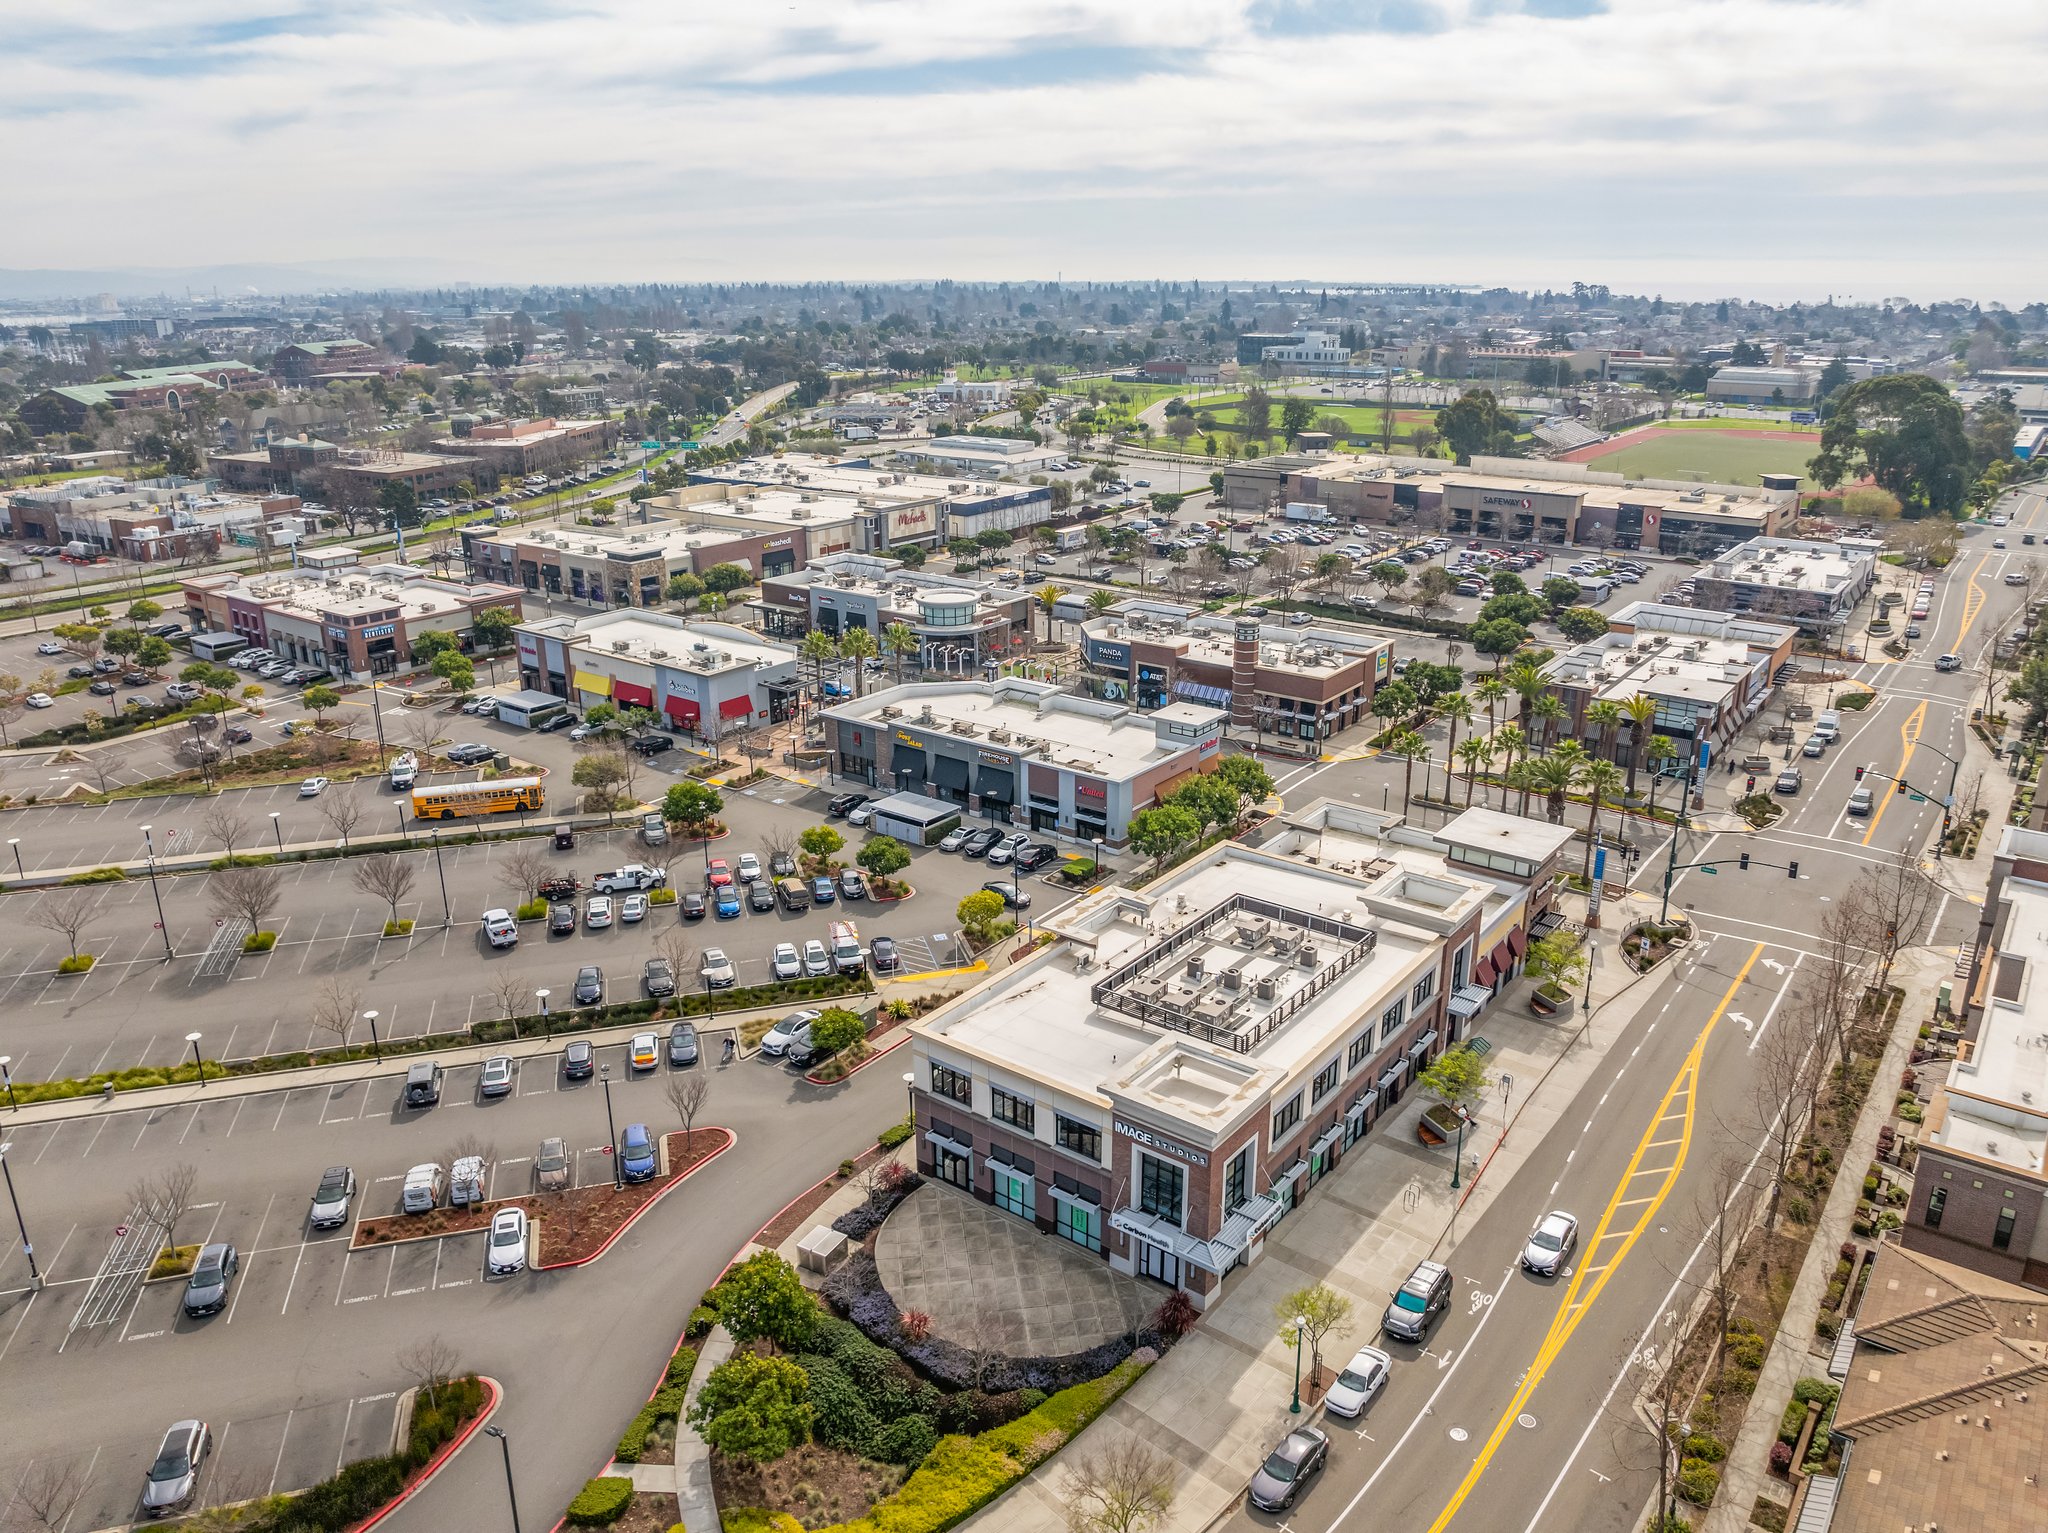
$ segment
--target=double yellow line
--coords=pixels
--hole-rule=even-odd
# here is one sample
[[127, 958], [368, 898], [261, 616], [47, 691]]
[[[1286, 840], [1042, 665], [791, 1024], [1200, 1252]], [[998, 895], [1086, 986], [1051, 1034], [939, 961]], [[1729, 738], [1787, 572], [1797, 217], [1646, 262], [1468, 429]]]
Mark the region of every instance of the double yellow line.
[[[1532, 1363], [1448, 1504], [1429, 1527], [1429, 1533], [1443, 1533], [1474, 1489], [1534, 1391], [1631, 1248], [1653, 1222], [1682, 1172], [1693, 1131], [1701, 1062], [1708, 1039], [1763, 952], [1765, 945], [1759, 942], [1748, 956], [1699, 1034], [1644, 1131], [1567, 1288], [1564, 1299]], [[1669, 1165], [1644, 1167], [1644, 1159], [1652, 1150], [1674, 1149]], [[1634, 1189], [1638, 1180], [1650, 1183], [1648, 1190], [1639, 1194]]]
[[[1928, 701], [1922, 700], [1900, 725], [1902, 752], [1896, 776], [1901, 781], [1907, 778], [1908, 768], [1925, 722], [1928, 709]], [[1862, 844], [1868, 846], [1874, 837], [1890, 802], [1898, 795], [1899, 783], [1894, 782], [1879, 796]]]

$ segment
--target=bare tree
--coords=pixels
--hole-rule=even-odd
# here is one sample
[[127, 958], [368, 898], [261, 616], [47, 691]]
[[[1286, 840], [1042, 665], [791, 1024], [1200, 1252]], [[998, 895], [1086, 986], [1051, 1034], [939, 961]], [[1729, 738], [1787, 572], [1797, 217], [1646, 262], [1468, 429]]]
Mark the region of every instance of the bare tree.
[[[1725, 1338], [1742, 1290], [1739, 1275], [1742, 1240], [1748, 1226], [1749, 1193], [1742, 1161], [1725, 1149], [1713, 1163], [1703, 1184], [1695, 1196], [1695, 1222], [1700, 1230], [1700, 1254], [1707, 1259], [1698, 1282], [1714, 1311], [1717, 1337]], [[1714, 1348], [1715, 1374], [1718, 1385], [1727, 1350], [1724, 1344]]]
[[1855, 1027], [1861, 1012], [1867, 981], [1871, 913], [1848, 898], [1830, 905], [1816, 924], [1821, 941], [1816, 963], [1809, 969], [1819, 1025], [1839, 1063], [1846, 1065], [1852, 1056]]
[[667, 1101], [678, 1117], [684, 1133], [686, 1151], [692, 1135], [695, 1118], [703, 1108], [709, 1092], [710, 1078], [703, 1070], [671, 1071], [666, 1080], [664, 1089]]
[[126, 757], [108, 748], [82, 754], [82, 758], [87, 770], [92, 772], [101, 793], [110, 793], [118, 784], [118, 775], [125, 763]]
[[1826, 1010], [1815, 989], [1803, 985], [1789, 996], [1782, 1015], [1757, 1045], [1749, 1116], [1737, 1137], [1749, 1137], [1764, 1148], [1759, 1164], [1769, 1183], [1768, 1219], [1775, 1220], [1792, 1163], [1816, 1107], [1824, 1063], [1821, 1047]]
[[397, 1351], [396, 1361], [400, 1369], [415, 1380], [418, 1387], [429, 1395], [430, 1405], [436, 1403], [436, 1390], [454, 1377], [457, 1364], [457, 1355], [453, 1346], [437, 1333], [431, 1333], [406, 1344]]
[[223, 800], [212, 804], [201, 818], [201, 825], [210, 836], [221, 844], [229, 861], [233, 861], [237, 845], [245, 843], [251, 834], [248, 821], [236, 811], [230, 802]]
[[74, 958], [78, 956], [80, 942], [88, 928], [97, 921], [102, 913], [99, 895], [86, 888], [74, 888], [43, 895], [34, 901], [28, 913], [28, 921], [64, 937]]
[[136, 1217], [159, 1231], [162, 1245], [169, 1249], [176, 1246], [176, 1228], [191, 1208], [197, 1184], [198, 1168], [190, 1162], [180, 1162], [138, 1179], [131, 1187], [130, 1194]]
[[76, 1457], [64, 1459], [39, 1458], [31, 1462], [17, 1478], [12, 1503], [8, 1506], [8, 1527], [60, 1531], [68, 1522], [88, 1487], [87, 1464]]
[[509, 1021], [530, 1011], [533, 992], [530, 978], [516, 971], [505, 969], [493, 974], [488, 987], [489, 992], [498, 1007], [501, 1019]]
[[1875, 951], [1875, 987], [1881, 991], [1886, 988], [1899, 951], [1916, 942], [1916, 934], [1927, 923], [1936, 904], [1937, 886], [1921, 873], [1915, 859], [1901, 852], [1863, 873], [1849, 891], [1848, 902], [1865, 912], [1869, 929], [1869, 944]]
[[268, 866], [246, 866], [226, 869], [209, 875], [208, 886], [209, 905], [217, 917], [238, 917], [248, 922], [252, 933], [264, 931], [265, 923], [274, 912], [281, 896], [282, 874], [277, 868]]
[[429, 750], [443, 738], [443, 721], [435, 710], [428, 708], [402, 710], [391, 724], [391, 732], [405, 744], [421, 752]]
[[395, 924], [400, 920], [399, 907], [410, 892], [417, 878], [417, 870], [409, 859], [394, 853], [381, 853], [357, 860], [351, 874], [352, 882], [359, 891], [386, 902], [390, 910], [390, 921]]
[[682, 927], [668, 927], [654, 944], [656, 954], [669, 963], [676, 977], [679, 989], [695, 975], [699, 967], [696, 950], [687, 933]]
[[794, 861], [800, 848], [796, 831], [782, 828], [778, 822], [778, 827], [764, 836], [764, 844], [771, 862], [778, 857], [786, 857]]
[[1089, 1451], [1067, 1468], [1060, 1486], [1064, 1517], [1070, 1533], [1147, 1533], [1163, 1524], [1174, 1502], [1177, 1466], [1138, 1434], [1126, 1434], [1112, 1444]]
[[342, 793], [330, 797], [322, 796], [321, 815], [337, 834], [345, 849], [353, 831], [366, 810], [361, 797]]
[[550, 865], [546, 852], [536, 842], [526, 842], [515, 845], [499, 862], [501, 882], [514, 892], [515, 904], [524, 904], [535, 898], [536, 891]]
[[348, 1047], [353, 1028], [360, 1015], [361, 992], [337, 974], [326, 979], [317, 988], [307, 1013], [308, 1021], [317, 1029], [334, 1037], [336, 1048], [344, 1049]]
[[451, 1143], [445, 1153], [447, 1162], [451, 1166], [458, 1160], [474, 1157], [481, 1160], [487, 1168], [495, 1162], [496, 1154], [495, 1143], [472, 1131], [461, 1134]]

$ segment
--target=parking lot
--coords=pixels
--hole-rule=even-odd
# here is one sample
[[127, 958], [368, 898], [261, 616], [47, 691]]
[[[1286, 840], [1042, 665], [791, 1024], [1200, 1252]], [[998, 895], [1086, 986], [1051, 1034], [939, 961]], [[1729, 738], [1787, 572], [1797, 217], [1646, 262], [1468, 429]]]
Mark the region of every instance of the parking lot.
[[[517, 946], [495, 950], [482, 936], [481, 913], [519, 903], [508, 864], [545, 840], [420, 848], [404, 855], [415, 876], [398, 914], [418, 922], [409, 938], [382, 937], [390, 906], [357, 887], [350, 858], [284, 865], [276, 914], [264, 924], [279, 940], [268, 954], [242, 954], [239, 925], [216, 910], [207, 893], [215, 875], [195, 873], [102, 886], [96, 920], [81, 942], [100, 959], [88, 975], [58, 975], [68, 941], [26, 919], [33, 893], [0, 896], [0, 915], [20, 914], [0, 929], [0, 1004], [11, 1012], [6, 1048], [16, 1080], [59, 1078], [189, 1057], [188, 1031], [201, 1030], [204, 1056], [215, 1060], [336, 1045], [312, 1019], [316, 992], [330, 981], [356, 992], [358, 1010], [377, 1009], [379, 1036], [390, 1039], [456, 1029], [504, 1015], [508, 994], [520, 1015], [541, 1011], [537, 990], [550, 990], [549, 1009], [566, 1007], [579, 967], [599, 964], [611, 1001], [639, 996], [643, 966], [678, 932], [691, 951], [677, 966], [682, 987], [698, 986], [695, 952], [718, 946], [733, 962], [739, 987], [768, 981], [774, 946], [824, 938], [832, 921], [853, 920], [865, 941], [884, 934], [897, 942], [904, 976], [953, 964], [956, 903], [991, 877], [1010, 882], [1009, 871], [933, 849], [915, 849], [904, 876], [917, 892], [908, 901], [842, 900], [796, 913], [784, 908], [685, 922], [678, 905], [651, 907], [644, 921], [594, 930], [579, 923], [570, 935], [549, 936], [543, 922], [525, 923]], [[588, 881], [596, 872], [635, 861], [665, 862], [677, 889], [702, 889], [707, 855], [736, 862], [749, 849], [766, 859], [766, 839], [823, 820], [827, 795], [780, 782], [729, 796], [724, 815], [732, 834], [707, 848], [675, 844], [649, 849], [626, 827], [582, 832], [573, 851], [546, 851], [547, 871]], [[149, 816], [160, 853], [213, 850], [191, 822], [199, 803], [128, 800], [97, 809], [42, 811], [89, 841], [89, 852], [65, 854], [87, 864], [136, 855]], [[1033, 895], [1032, 916], [1057, 908], [1073, 894], [1039, 875], [1015, 880]], [[295, 789], [251, 790], [245, 819], [267, 828], [267, 806], [296, 807]], [[168, 962], [155, 915], [159, 893], [175, 959]], [[351, 789], [393, 806], [402, 800], [368, 782]], [[848, 859], [864, 834], [837, 821], [848, 840]]]

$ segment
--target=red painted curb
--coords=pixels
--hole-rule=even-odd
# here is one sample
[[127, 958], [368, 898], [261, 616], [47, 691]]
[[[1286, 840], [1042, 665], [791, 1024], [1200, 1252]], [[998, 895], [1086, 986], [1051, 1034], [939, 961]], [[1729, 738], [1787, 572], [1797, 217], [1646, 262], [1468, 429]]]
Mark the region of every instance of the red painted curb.
[[393, 1499], [367, 1519], [355, 1525], [351, 1533], [366, 1533], [431, 1482], [448, 1460], [467, 1443], [470, 1438], [491, 1419], [503, 1398], [502, 1386], [488, 1376], [478, 1375], [479, 1382], [486, 1387], [489, 1397], [485, 1407], [456, 1438], [447, 1443]]
[[877, 1049], [838, 1079], [833, 1081], [820, 1080], [815, 1075], [807, 1073], [804, 1078], [808, 1083], [820, 1086], [833, 1086], [843, 1084], [854, 1075], [883, 1058], [909, 1041], [908, 1031], [903, 1036], [884, 1048]]
[[588, 1264], [602, 1257], [642, 1216], [655, 1207], [672, 1192], [736, 1144], [736, 1135], [729, 1129], [717, 1126], [714, 1131], [725, 1135], [726, 1142], [684, 1173], [677, 1176], [638, 1209], [608, 1237], [597, 1250], [584, 1257], [556, 1262], [536, 1264], [535, 1270], [559, 1270]]

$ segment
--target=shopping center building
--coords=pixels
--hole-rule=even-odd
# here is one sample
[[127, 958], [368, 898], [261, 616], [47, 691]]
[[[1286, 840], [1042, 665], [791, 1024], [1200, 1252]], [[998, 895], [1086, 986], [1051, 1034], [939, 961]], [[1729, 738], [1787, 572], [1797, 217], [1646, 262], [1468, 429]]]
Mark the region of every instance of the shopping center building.
[[1229, 842], [1140, 891], [1111, 885], [1041, 923], [1057, 940], [917, 1022], [912, 1035], [913, 1139], [922, 1173], [1106, 1258], [1114, 1268], [1184, 1290], [1203, 1308], [1228, 1289], [1231, 1274], [1261, 1259], [1267, 1234], [1334, 1172], [1360, 1139], [1388, 1131], [1427, 1063], [1469, 1033], [1520, 968], [1531, 941], [1559, 921], [1547, 903], [1567, 831], [1541, 822], [1474, 810], [1432, 833], [1326, 800], [1258, 849]]
[[569, 700], [582, 710], [599, 703], [651, 710], [660, 716], [664, 727], [712, 742], [741, 726], [778, 722], [788, 716], [797, 695], [796, 652], [731, 624], [689, 620], [659, 612], [615, 611], [580, 617], [547, 617], [521, 624], [514, 634], [522, 688]]

